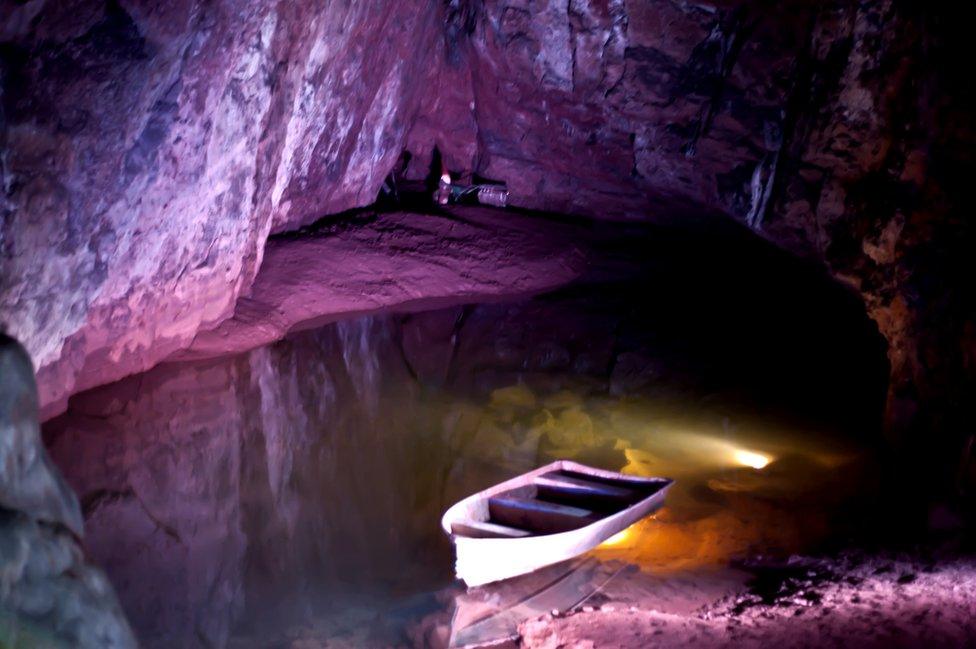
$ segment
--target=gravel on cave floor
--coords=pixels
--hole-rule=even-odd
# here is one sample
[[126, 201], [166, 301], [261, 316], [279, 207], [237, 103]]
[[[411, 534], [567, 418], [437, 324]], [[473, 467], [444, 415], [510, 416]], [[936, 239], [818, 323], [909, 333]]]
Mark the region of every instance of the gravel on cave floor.
[[670, 612], [656, 604], [653, 592], [631, 601], [610, 601], [583, 607], [563, 615], [545, 615], [520, 625], [520, 646], [539, 649], [599, 647], [754, 647], [971, 647], [976, 638], [976, 558], [960, 558], [933, 560], [916, 557], [849, 553], [832, 558], [793, 557], [785, 561], [754, 561], [742, 566], [749, 576], [740, 588], [687, 613]]

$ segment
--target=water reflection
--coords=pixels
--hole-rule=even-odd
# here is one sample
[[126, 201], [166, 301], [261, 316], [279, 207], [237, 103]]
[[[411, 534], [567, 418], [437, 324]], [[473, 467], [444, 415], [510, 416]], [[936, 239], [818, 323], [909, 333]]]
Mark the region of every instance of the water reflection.
[[[828, 535], [838, 507], [860, 480], [857, 450], [808, 431], [782, 429], [688, 398], [617, 391], [585, 372], [491, 374], [492, 383], [475, 377], [476, 353], [459, 352], [454, 326], [405, 329], [402, 317], [363, 318], [300, 334], [249, 354], [207, 363], [166, 366], [75, 398], [68, 413], [45, 428], [51, 451], [84, 501], [88, 551], [108, 572], [146, 646], [256, 646], [304, 633], [366, 647], [410, 642], [407, 631], [432, 609], [444, 606], [433, 595], [452, 582], [452, 550], [436, 524], [444, 508], [471, 492], [554, 459], [569, 458], [613, 470], [678, 478], [666, 508], [594, 554], [660, 573], [720, 564], [747, 552], [796, 551]], [[497, 339], [482, 339], [479, 346], [505, 356]], [[773, 460], [760, 470], [752, 468], [759, 455]]]
[[[51, 449], [85, 504], [88, 552], [109, 572], [135, 626], [148, 646], [224, 646], [238, 624], [260, 633], [265, 626], [287, 625], [317, 602], [330, 603], [333, 610], [372, 594], [398, 595], [448, 580], [447, 544], [427, 521], [437, 518], [446, 471], [435, 425], [417, 401], [416, 390], [390, 348], [387, 322], [365, 320], [298, 336], [269, 348], [211, 363], [164, 367], [75, 399], [68, 414], [46, 427]], [[378, 358], [388, 359], [381, 373]]]

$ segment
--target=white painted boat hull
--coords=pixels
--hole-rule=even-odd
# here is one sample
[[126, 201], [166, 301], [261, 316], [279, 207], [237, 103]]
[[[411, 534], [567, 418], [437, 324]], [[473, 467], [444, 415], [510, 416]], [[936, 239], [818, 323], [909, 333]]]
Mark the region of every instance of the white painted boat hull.
[[[510, 578], [583, 554], [658, 509], [662, 504], [673, 481], [663, 478], [640, 478], [597, 469], [567, 460], [560, 460], [467, 497], [448, 509], [442, 518], [442, 527], [452, 538], [456, 551], [456, 575], [470, 587]], [[623, 478], [636, 484], [664, 484], [656, 492], [619, 511], [578, 529], [559, 533], [517, 538], [474, 538], [452, 534], [452, 523], [487, 518], [488, 499], [500, 493], [531, 484], [537, 476], [559, 470], [571, 471], [603, 478], [616, 479]]]

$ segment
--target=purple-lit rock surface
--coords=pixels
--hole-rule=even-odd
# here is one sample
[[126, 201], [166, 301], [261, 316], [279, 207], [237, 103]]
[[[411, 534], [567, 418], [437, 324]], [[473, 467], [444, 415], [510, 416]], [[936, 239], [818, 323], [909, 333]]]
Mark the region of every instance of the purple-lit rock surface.
[[[946, 557], [937, 566], [915, 557], [814, 559], [795, 557], [793, 562], [780, 568], [781, 576], [765, 577], [781, 590], [757, 595], [754, 588], [706, 603], [695, 610], [673, 610], [673, 605], [659, 591], [595, 601], [564, 616], [548, 616], [523, 623], [519, 628], [520, 646], [529, 648], [611, 646], [623, 649], [641, 649], [648, 646], [722, 648], [783, 647], [959, 647], [971, 643], [976, 631], [972, 610], [976, 597], [976, 566], [972, 560]], [[692, 590], [687, 584], [680, 591]]]
[[578, 228], [483, 208], [460, 208], [444, 214], [398, 213], [366, 214], [306, 236], [280, 238], [269, 242], [265, 251], [265, 263], [249, 293], [238, 301], [234, 316], [212, 330], [198, 334], [188, 349], [176, 356], [182, 359], [215, 356], [247, 350], [279, 340], [291, 331], [313, 328], [341, 318], [389, 310], [421, 310], [456, 303], [480, 302], [544, 292], [568, 283], [582, 272], [586, 259], [582, 246], [583, 232]]
[[888, 343], [891, 368], [887, 418], [893, 437], [918, 440], [932, 428], [949, 430], [943, 449], [919, 443], [919, 452], [956, 450], [974, 422], [965, 398], [972, 392], [976, 352], [971, 251], [972, 87], [965, 20], [950, 3], [914, 6], [888, 0], [764, 3], [511, 0], [347, 3], [319, 9], [307, 4], [246, 2], [34, 2], [0, 7], [3, 80], [3, 219], [0, 231], [0, 318], [37, 359], [43, 412], [55, 413], [72, 393], [151, 367], [243, 311], [236, 306], [255, 281], [269, 232], [290, 231], [321, 216], [368, 204], [404, 149], [411, 151], [410, 175], [426, 175], [436, 146], [451, 171], [507, 182], [512, 204], [609, 218], [672, 219], [703, 209], [725, 213], [795, 254], [814, 259], [858, 292]]
[[291, 229], [319, 216], [370, 203], [389, 169], [399, 156], [421, 97], [428, 92], [426, 54], [439, 43], [437, 6], [426, 1], [345, 3], [326, 6], [230, 0], [214, 3], [184, 2], [53, 2], [7, 3], [0, 7], [3, 79], [2, 157], [3, 217], [0, 236], [0, 321], [25, 344], [38, 366], [42, 408], [50, 415], [72, 393], [149, 368], [234, 312], [237, 297], [248, 289], [259, 266], [269, 231]]
[[[434, 118], [444, 125], [477, 124], [435, 141], [449, 143], [448, 162], [470, 155], [458, 142], [474, 146], [474, 172], [508, 184], [511, 204], [615, 218], [671, 219], [696, 206], [726, 213], [793, 253], [815, 260], [862, 295], [867, 310], [889, 343], [890, 377], [887, 426], [893, 438], [916, 444], [933, 427], [952, 431], [937, 452], [957, 453], [967, 430], [973, 430], [972, 410], [963, 405], [973, 389], [976, 358], [976, 304], [964, 278], [976, 273], [968, 253], [973, 244], [970, 214], [976, 90], [963, 61], [969, 48], [964, 16], [946, 6], [910, 7], [889, 0], [810, 2], [572, 2], [488, 0], [482, 3], [461, 3], [449, 24], [455, 59], [474, 73], [455, 77], [451, 95], [443, 95]], [[928, 455], [934, 447], [922, 442], [916, 451]], [[429, 117], [417, 128], [429, 134]], [[470, 79], [469, 91], [456, 89]]]

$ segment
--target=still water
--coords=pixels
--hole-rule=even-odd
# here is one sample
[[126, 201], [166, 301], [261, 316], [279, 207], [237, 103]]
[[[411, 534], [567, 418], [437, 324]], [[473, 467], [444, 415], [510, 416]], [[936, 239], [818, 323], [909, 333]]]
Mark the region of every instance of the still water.
[[366, 317], [292, 335], [279, 343], [228, 359], [164, 366], [72, 398], [68, 413], [45, 425], [45, 440], [80, 497], [86, 517], [86, 552], [107, 571], [139, 636], [149, 647], [301, 646], [302, 633], [328, 639], [328, 646], [422, 645], [414, 629], [426, 615], [452, 605], [444, 593], [453, 586], [452, 551], [437, 522], [445, 508], [467, 494], [557, 458], [569, 458], [609, 469], [678, 479], [664, 510], [594, 553], [657, 574], [703, 570], [748, 556], [806, 551], [842, 536], [873, 480], [868, 423], [878, 395], [876, 357], [856, 358], [873, 340], [843, 320], [864, 316], [791, 275], [778, 273], [794, 292], [776, 291], [723, 257], [719, 241], [712, 256], [722, 272], [700, 264], [664, 266], [660, 273], [685, 275], [675, 289], [657, 276], [652, 294], [640, 286], [596, 286], [509, 304], [457, 307], [426, 313]]

